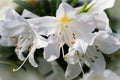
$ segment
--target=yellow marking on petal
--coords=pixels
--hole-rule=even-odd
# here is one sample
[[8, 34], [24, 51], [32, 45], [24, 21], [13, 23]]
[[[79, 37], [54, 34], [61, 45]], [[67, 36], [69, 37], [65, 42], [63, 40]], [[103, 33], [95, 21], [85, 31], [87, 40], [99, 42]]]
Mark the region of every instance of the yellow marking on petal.
[[75, 19], [71, 18], [68, 18], [66, 14], [65, 14], [57, 21], [60, 22], [69, 22]]

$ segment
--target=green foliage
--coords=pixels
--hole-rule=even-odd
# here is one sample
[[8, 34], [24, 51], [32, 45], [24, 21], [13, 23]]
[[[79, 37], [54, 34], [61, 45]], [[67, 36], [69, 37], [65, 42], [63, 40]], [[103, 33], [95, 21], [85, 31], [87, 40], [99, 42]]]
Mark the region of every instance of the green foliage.
[[13, 1], [22, 7], [37, 15], [40, 16], [47, 16], [45, 15], [54, 16], [56, 11], [56, 10], [61, 2], [61, 0], [36, 0], [35, 5], [32, 5], [31, 3], [24, 1], [19, 0], [15, 0]]

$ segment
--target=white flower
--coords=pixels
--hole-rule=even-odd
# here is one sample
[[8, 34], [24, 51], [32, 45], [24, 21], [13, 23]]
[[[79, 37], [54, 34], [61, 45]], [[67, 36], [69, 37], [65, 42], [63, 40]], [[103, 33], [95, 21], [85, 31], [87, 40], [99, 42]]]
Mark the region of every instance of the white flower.
[[68, 79], [74, 79], [76, 77], [82, 72], [84, 76], [84, 72], [82, 68], [83, 64], [85, 64], [89, 66], [90, 68], [91, 69], [97, 72], [101, 72], [105, 70], [106, 64], [103, 56], [101, 52], [97, 49], [94, 47], [91, 46], [87, 48], [87, 50], [85, 54], [81, 53], [78, 52], [80, 51], [77, 51], [72, 48], [70, 49], [68, 54], [66, 55], [64, 59], [65, 59], [65, 60], [68, 64], [67, 69], [65, 73], [65, 77]]
[[96, 15], [97, 25], [98, 23], [97, 28], [100, 29], [107, 29], [105, 30], [111, 31], [111, 30], [109, 26], [109, 20], [105, 12], [103, 11], [109, 8], [112, 8], [114, 6], [115, 0], [92, 0], [88, 6], [88, 7], [93, 4], [93, 6], [89, 11], [89, 12], [94, 13], [98, 13], [97, 17]]
[[104, 72], [100, 73], [95, 72], [91, 71], [88, 73], [84, 75], [84, 78], [86, 78], [81, 80], [120, 80], [120, 77], [115, 73], [110, 70], [105, 70]]
[[[100, 72], [104, 71], [106, 66], [106, 63], [102, 54], [102, 53], [109, 54], [114, 52], [118, 50], [119, 48], [120, 50], [120, 43], [119, 39], [113, 36], [109, 33], [106, 31], [100, 31], [97, 33], [95, 33], [97, 36], [92, 45], [88, 47], [85, 54], [81, 53], [80, 52], [80, 51], [75, 50], [73, 47], [69, 49], [68, 55], [67, 53], [65, 56], [65, 60], [68, 64], [68, 66], [66, 72], [66, 78], [74, 78], [80, 74], [82, 69], [82, 64], [84, 63], [90, 67], [90, 69], [94, 70], [92, 71]], [[81, 48], [78, 49], [81, 50]], [[74, 73], [72, 72], [73, 70], [74, 72]]]
[[52, 17], [48, 16], [41, 18], [36, 24], [40, 26], [39, 29], [40, 32], [43, 32], [40, 34], [47, 35], [49, 36], [48, 41], [49, 39], [49, 43], [48, 46], [44, 48], [44, 57], [47, 61], [51, 61], [54, 60], [59, 57], [60, 53], [60, 49], [62, 46], [63, 57], [64, 55], [63, 45], [66, 44], [70, 47], [71, 46], [75, 46], [75, 49], [78, 49], [78, 47], [82, 47], [83, 52], [85, 52], [88, 45], [91, 45], [94, 40], [95, 36], [95, 35], [91, 33], [95, 28], [95, 24], [94, 15], [88, 14], [86, 13], [77, 15], [75, 9], [71, 7], [71, 6], [66, 3], [65, 4], [64, 2], [60, 4], [59, 8], [58, 8], [56, 13], [56, 17]]
[[[34, 52], [37, 48], [41, 48], [46, 46], [47, 44], [47, 42], [43, 41], [43, 38], [38, 34], [37, 34], [35, 30], [37, 29], [31, 21], [29, 23], [29, 20], [26, 20], [16, 13], [13, 9], [9, 9], [6, 14], [6, 18], [5, 20], [0, 22], [0, 29], [1, 27], [0, 33], [1, 37], [0, 44], [4, 46], [16, 46], [16, 47], [15, 51], [18, 57], [21, 61], [25, 61], [23, 63], [17, 70], [21, 68], [21, 66], [25, 63], [28, 58], [29, 58], [29, 62], [35, 67], [37, 67], [38, 66], [34, 59]], [[23, 52], [27, 50], [28, 49], [29, 49], [29, 53], [27, 57], [26, 58], [23, 56]], [[14, 43], [11, 43], [12, 42]]]
[[0, 20], [4, 20], [5, 16], [6, 10], [11, 7], [12, 8], [17, 6], [13, 3], [13, 0], [0, 0]]
[[[110, 32], [112, 31], [109, 26], [109, 20], [105, 12], [103, 11], [109, 8], [113, 7], [113, 6], [115, 2], [115, 0], [93, 0], [86, 6], [85, 11], [86, 9], [88, 14], [89, 13], [96, 14], [95, 17], [97, 24], [96, 28], [102, 30], [106, 30]], [[79, 7], [75, 9], [78, 11], [79, 12], [82, 8], [83, 7]]]

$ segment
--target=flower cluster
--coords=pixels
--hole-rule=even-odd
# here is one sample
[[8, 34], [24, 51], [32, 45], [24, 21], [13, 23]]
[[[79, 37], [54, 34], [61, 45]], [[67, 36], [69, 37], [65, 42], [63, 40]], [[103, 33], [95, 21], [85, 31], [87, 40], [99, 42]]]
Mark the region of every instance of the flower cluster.
[[[46, 16], [40, 17], [36, 16], [29, 19], [25, 19], [22, 15], [20, 15], [13, 9], [9, 9], [7, 10], [5, 15], [5, 19], [1, 20], [0, 23], [0, 33], [1, 37], [0, 41], [0, 45], [5, 46], [16, 46], [15, 50], [16, 54], [21, 61], [23, 61], [23, 62], [19, 68], [13, 70], [15, 71], [19, 70], [26, 61], [28, 59], [32, 66], [37, 67], [38, 65], [34, 59], [34, 53], [36, 49], [44, 48], [44, 52], [43, 53], [44, 59], [48, 61], [49, 62], [53, 61], [59, 58], [60, 54], [60, 50], [61, 52], [64, 60], [68, 63], [67, 68], [65, 73], [65, 77], [68, 79], [72, 79], [78, 76], [81, 72], [84, 74], [82, 67], [85, 63], [92, 71], [102, 72], [104, 71], [106, 67], [106, 63], [102, 54], [103, 53], [108, 54], [112, 53], [116, 51], [120, 48], [120, 42], [118, 38], [114, 36], [114, 34], [111, 29], [109, 25], [109, 20], [104, 10], [110, 8], [114, 5], [115, 0], [93, 0], [88, 4], [86, 3], [82, 6], [75, 8], [74, 8], [65, 2], [61, 3], [56, 11], [56, 16]], [[65, 53], [63, 45], [68, 45], [68, 53]], [[27, 50], [29, 52], [26, 58], [25, 55], [24, 57], [23, 52]]]

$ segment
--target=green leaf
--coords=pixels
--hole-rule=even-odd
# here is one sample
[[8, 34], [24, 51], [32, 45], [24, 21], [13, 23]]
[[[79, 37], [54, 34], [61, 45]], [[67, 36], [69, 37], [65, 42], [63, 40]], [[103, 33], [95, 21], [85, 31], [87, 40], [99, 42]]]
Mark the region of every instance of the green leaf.
[[88, 3], [85, 3], [82, 7], [78, 12], [78, 14], [85, 12], [85, 11], [87, 7]]
[[4, 58], [0, 57], [0, 64], [5, 64], [10, 65], [15, 67], [19, 65], [16, 65], [16, 63], [12, 61], [8, 60]]
[[60, 0], [49, 0], [50, 7], [51, 13], [50, 14], [54, 16], [55, 16], [56, 10], [57, 10], [59, 5], [62, 1]]
[[74, 0], [71, 2], [71, 6], [75, 7], [77, 5], [78, 1], [79, 0]]

